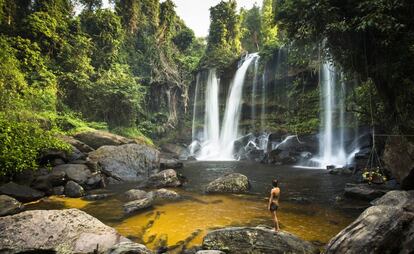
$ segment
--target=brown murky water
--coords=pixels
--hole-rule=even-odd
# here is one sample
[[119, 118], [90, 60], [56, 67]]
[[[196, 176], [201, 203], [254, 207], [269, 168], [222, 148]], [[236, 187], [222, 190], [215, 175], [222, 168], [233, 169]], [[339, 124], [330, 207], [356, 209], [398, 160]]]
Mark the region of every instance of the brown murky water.
[[[79, 208], [115, 228], [123, 235], [154, 249], [166, 242], [167, 246], [182, 245], [191, 246], [201, 244], [203, 236], [212, 229], [230, 226], [252, 226], [263, 225], [272, 226], [270, 214], [266, 209], [267, 203], [266, 195], [270, 187], [268, 182], [273, 178], [277, 177], [281, 182], [282, 195], [280, 208], [278, 215], [282, 230], [291, 232], [306, 240], [324, 243], [352, 222], [356, 215], [347, 213], [336, 208], [332, 205], [335, 197], [342, 189], [347, 179], [339, 176], [332, 176], [321, 170], [308, 170], [289, 167], [277, 167], [266, 165], [235, 162], [195, 162], [186, 164], [180, 172], [187, 177], [188, 181], [184, 188], [174, 189], [184, 197], [181, 201], [157, 203], [154, 207], [130, 216], [123, 216], [122, 205], [125, 201], [122, 193], [134, 185], [113, 186], [109, 190], [113, 195], [107, 199], [94, 202], [60, 197], [52, 197], [30, 205], [28, 209], [48, 209]], [[226, 172], [239, 172], [247, 175], [251, 181], [252, 188], [250, 195], [206, 195], [202, 193], [203, 186], [211, 180]]]

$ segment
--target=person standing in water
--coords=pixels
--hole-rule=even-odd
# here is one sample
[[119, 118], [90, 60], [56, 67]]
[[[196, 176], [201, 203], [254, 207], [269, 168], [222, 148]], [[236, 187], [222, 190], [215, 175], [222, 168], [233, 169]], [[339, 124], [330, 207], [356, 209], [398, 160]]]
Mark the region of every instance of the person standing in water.
[[277, 181], [276, 179], [272, 181], [272, 185], [273, 187], [271, 191], [268, 205], [268, 209], [271, 213], [274, 221], [274, 229], [277, 233], [280, 230], [276, 212], [279, 206], [280, 189], [278, 186], [278, 179]]

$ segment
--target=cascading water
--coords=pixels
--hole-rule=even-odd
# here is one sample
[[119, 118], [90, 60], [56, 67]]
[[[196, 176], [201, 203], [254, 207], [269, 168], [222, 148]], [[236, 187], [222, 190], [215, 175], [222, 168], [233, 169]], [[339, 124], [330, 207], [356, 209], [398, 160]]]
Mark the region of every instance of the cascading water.
[[251, 118], [252, 122], [256, 121], [257, 116], [256, 115], [256, 106], [257, 102], [256, 101], [256, 97], [258, 82], [258, 78], [257, 73], [258, 75], [258, 71], [260, 56], [257, 56], [255, 61], [254, 64], [254, 72], [252, 86], [252, 94], [251, 109], [252, 107]]
[[243, 86], [244, 86], [246, 74], [252, 62], [259, 58], [258, 54], [254, 53], [247, 56], [236, 72], [230, 87], [229, 95], [227, 99], [226, 108], [220, 133], [219, 129], [220, 125], [219, 120], [218, 80], [215, 73], [215, 70], [210, 71], [206, 87], [205, 113], [204, 124], [203, 139], [201, 143], [201, 152], [195, 157], [199, 160], [216, 160], [220, 161], [227, 160], [234, 160], [234, 142], [239, 136], [239, 122], [241, 109]]
[[264, 132], [265, 130], [265, 123], [266, 107], [265, 102], [266, 104], [266, 84], [267, 80], [266, 79], [267, 69], [265, 65], [264, 71], [262, 77], [262, 92], [261, 99], [262, 97], [261, 108], [261, 131]]
[[[323, 124], [323, 129], [320, 134], [320, 157], [316, 160], [321, 168], [332, 165], [339, 166], [345, 166], [347, 162], [346, 154], [344, 146], [344, 105], [342, 95], [340, 103], [336, 103], [337, 74], [332, 63], [324, 63], [320, 74], [321, 94], [321, 102], [323, 114], [322, 120]], [[334, 124], [337, 123], [334, 118], [335, 110], [339, 109], [339, 126], [338, 131], [334, 134]], [[338, 90], [342, 93], [342, 89]], [[339, 143], [334, 141], [339, 140]]]
[[219, 148], [220, 144], [219, 135], [220, 131], [219, 116], [219, 81], [217, 78], [215, 69], [210, 70], [207, 81], [205, 101], [205, 110], [203, 140], [200, 158], [207, 158], [211, 155], [217, 152], [217, 148]]

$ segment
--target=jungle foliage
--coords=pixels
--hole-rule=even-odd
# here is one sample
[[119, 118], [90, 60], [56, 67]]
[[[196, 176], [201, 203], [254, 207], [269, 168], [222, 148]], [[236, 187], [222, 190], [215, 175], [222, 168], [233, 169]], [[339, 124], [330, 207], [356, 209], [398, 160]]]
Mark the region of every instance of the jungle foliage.
[[280, 27], [285, 33], [291, 44], [308, 45], [320, 45], [325, 58], [331, 58], [350, 76], [357, 76], [359, 83], [371, 82], [376, 89], [374, 93], [364, 93], [369, 96], [362, 99], [374, 106], [378, 103], [369, 98], [378, 95], [384, 108], [385, 115], [382, 119], [382, 124], [391, 130], [396, 127], [396, 132], [413, 133], [414, 122], [411, 113], [414, 109], [414, 50], [414, 2], [407, 0], [400, 1], [386, 0], [340, 1], [326, 0], [279, 0], [274, 2], [278, 6], [275, 19]]
[[[149, 135], [158, 135], [158, 130], [165, 131], [176, 126], [178, 115], [185, 112], [187, 92], [192, 76], [204, 51], [204, 42], [196, 38], [194, 34], [175, 13], [173, 1], [168, 0], [161, 3], [157, 0], [113, 0], [114, 9], [102, 9], [102, 0], [24, 0], [20, 1], [0, 0], [0, 148], [0, 174], [36, 167], [36, 156], [45, 148], [65, 148], [65, 144], [54, 138], [55, 134], [62, 131], [69, 132], [92, 127], [107, 128], [111, 131], [133, 137], [143, 136], [143, 132]], [[159, 103], [152, 103], [152, 98], [147, 98], [158, 90]], [[162, 123], [156, 112], [165, 115]], [[167, 101], [176, 101], [175, 105], [169, 105]]]

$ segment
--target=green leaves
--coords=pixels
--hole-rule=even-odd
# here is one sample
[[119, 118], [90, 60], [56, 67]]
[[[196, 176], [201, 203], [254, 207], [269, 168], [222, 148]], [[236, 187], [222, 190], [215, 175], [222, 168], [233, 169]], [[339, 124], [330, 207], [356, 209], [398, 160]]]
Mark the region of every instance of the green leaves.
[[40, 124], [33, 119], [24, 119], [16, 118], [10, 111], [7, 115], [3, 112], [0, 112], [0, 176], [21, 171], [28, 169], [37, 169], [38, 165], [37, 159], [40, 153], [45, 149], [56, 149], [65, 151], [69, 151], [71, 147], [54, 137], [54, 133], [50, 131], [46, 131], [40, 128]]

